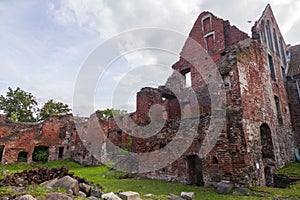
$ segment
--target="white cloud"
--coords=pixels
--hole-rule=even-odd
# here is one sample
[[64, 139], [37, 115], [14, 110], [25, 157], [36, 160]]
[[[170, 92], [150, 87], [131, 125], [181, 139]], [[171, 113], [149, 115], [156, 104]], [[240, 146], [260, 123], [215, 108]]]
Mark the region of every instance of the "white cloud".
[[[72, 104], [73, 89], [80, 67], [93, 49], [106, 40], [114, 37], [121, 33], [143, 27], [155, 27], [172, 30], [187, 35], [196, 19], [202, 11], [207, 10], [224, 19], [228, 19], [231, 23], [249, 34], [254, 21], [259, 18], [267, 3], [271, 3], [275, 15], [285, 37], [287, 43], [298, 44], [299, 40], [300, 17], [298, 13], [300, 6], [300, 0], [255, 0], [251, 1], [245, 0], [234, 0], [224, 3], [224, 0], [191, 0], [187, 1], [181, 0], [169, 0], [159, 1], [147, 0], [115, 1], [93, 0], [59, 0], [40, 1], [30, 0], [23, 2], [13, 0], [0, 2], [0, 29], [5, 31], [0, 31], [0, 57], [1, 61], [0, 72], [0, 92], [4, 93], [8, 86], [19, 87], [31, 92], [43, 101], [50, 98], [64, 101], [68, 104]], [[143, 34], [142, 38], [132, 34], [130, 39], [119, 45], [120, 50], [133, 49], [140, 46], [164, 47], [162, 49], [171, 49], [173, 52], [165, 52], [158, 49], [146, 49], [131, 52], [125, 55], [108, 70], [106, 76], [101, 84], [101, 91], [95, 99], [101, 99], [95, 105], [105, 108], [111, 104], [111, 92], [116, 84], [135, 67], [157, 65], [170, 66], [179, 58], [174, 54], [178, 54], [183, 43], [165, 35], [154, 34]], [[160, 78], [165, 80], [166, 76]], [[249, 19], [253, 23], [248, 23]]]

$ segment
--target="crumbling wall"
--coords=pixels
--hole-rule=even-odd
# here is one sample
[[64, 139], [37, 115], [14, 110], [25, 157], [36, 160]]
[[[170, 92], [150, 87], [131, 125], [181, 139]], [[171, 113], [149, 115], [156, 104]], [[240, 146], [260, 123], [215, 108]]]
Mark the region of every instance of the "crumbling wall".
[[289, 48], [290, 56], [289, 68], [288, 70], [286, 87], [287, 87], [288, 94], [289, 100], [289, 104], [291, 115], [291, 119], [293, 126], [293, 130], [295, 133], [297, 139], [296, 142], [298, 149], [300, 146], [300, 66], [300, 45], [296, 45]]
[[287, 86], [289, 97], [290, 108], [291, 115], [291, 119], [293, 126], [293, 131], [295, 132], [296, 138], [296, 145], [299, 149], [300, 145], [300, 74], [297, 75], [292, 77], [293, 76], [289, 76], [287, 79]]
[[77, 133], [72, 113], [65, 115], [53, 115], [41, 122], [36, 123], [13, 122], [5, 118], [5, 116], [0, 116], [0, 146], [4, 146], [1, 163], [17, 163], [19, 152], [26, 152], [27, 154], [26, 158], [23, 158], [30, 164], [33, 160], [33, 155], [35, 147], [43, 146], [49, 148], [49, 154], [48, 161], [64, 158], [73, 158], [77, 161], [83, 164], [101, 164], [98, 160], [94, 158], [86, 148]]
[[0, 120], [0, 145], [4, 145], [4, 149], [2, 159], [2, 163], [13, 163], [17, 162], [18, 154], [22, 151], [28, 152], [27, 161], [31, 163], [34, 148], [38, 146], [42, 146], [49, 147], [50, 154], [48, 160], [57, 160], [59, 157], [59, 148], [61, 148], [61, 158], [70, 158], [71, 154], [72, 146], [75, 134], [74, 128], [74, 124], [70, 123], [72, 120], [72, 115], [66, 115], [62, 116], [58, 115], [47, 118], [44, 122], [38, 123], [27, 123], [13, 122], [2, 117], [2, 120]]
[[[253, 184], [265, 185], [268, 181], [272, 186], [272, 180], [266, 180], [266, 171], [269, 167], [273, 171], [284, 166], [287, 163], [294, 161], [293, 151], [294, 145], [294, 135], [291, 129], [290, 115], [288, 105], [286, 93], [282, 77], [278, 76], [276, 81], [272, 80], [269, 69], [269, 64], [266, 58], [266, 53], [262, 49], [261, 44], [251, 40], [242, 50], [237, 54], [241, 88], [243, 112], [243, 124], [247, 141], [247, 150], [249, 154], [251, 162], [250, 165], [253, 170]], [[261, 132], [261, 127], [264, 123], [270, 128], [271, 134], [269, 140], [271, 140], [271, 146], [274, 156], [273, 158], [268, 157], [264, 158], [263, 153], [263, 149], [262, 138], [264, 133]], [[275, 65], [275, 69], [280, 73], [280, 66]], [[279, 103], [279, 107], [276, 106], [276, 97], [278, 97]], [[277, 63], [276, 58], [274, 63]]]
[[[289, 118], [288, 103], [283, 81], [284, 77], [280, 77], [281, 67], [284, 63], [284, 57], [280, 57], [280, 50], [275, 47], [271, 55], [273, 59], [274, 69], [277, 78], [272, 80], [268, 58], [269, 46], [265, 47], [261, 42], [258, 29], [253, 28], [255, 40], [251, 39], [244, 33], [233, 26], [227, 21], [218, 18], [208, 12], [203, 12], [197, 19], [183, 48], [180, 59], [172, 67], [175, 71], [167, 81], [165, 85], [157, 89], [149, 88], [142, 89], [137, 96], [137, 112], [132, 114], [132, 118], [139, 125], [145, 125], [149, 123], [149, 113], [151, 106], [158, 104], [165, 107], [168, 118], [164, 126], [156, 135], [146, 139], [132, 138], [132, 151], [141, 153], [155, 151], [167, 146], [174, 137], [182, 120], [187, 119], [181, 112], [183, 107], [182, 100], [195, 106], [194, 102], [186, 101], [182, 96], [188, 97], [190, 89], [196, 93], [199, 110], [201, 114], [199, 127], [188, 127], [198, 132], [189, 149], [177, 160], [162, 169], [142, 175], [150, 178], [161, 179], [171, 181], [178, 181], [193, 184], [215, 185], [221, 181], [229, 181], [238, 186], [263, 185], [273, 185], [272, 172], [293, 160], [293, 135]], [[223, 80], [223, 88], [226, 92], [226, 121], [215, 146], [205, 158], [199, 158], [198, 154], [205, 136], [205, 131], [210, 124], [211, 100], [206, 81], [210, 74], [205, 71], [198, 72], [199, 68], [211, 68], [217, 66]], [[126, 133], [120, 130], [119, 138], [111, 137], [115, 144], [124, 146], [122, 139]], [[186, 87], [185, 75], [191, 72], [191, 87]], [[166, 100], [177, 99], [176, 107], [167, 106]], [[272, 14], [268, 6], [264, 14], [271, 19]], [[194, 45], [191, 38], [203, 47], [202, 49]], [[275, 30], [279, 28], [273, 21]], [[118, 130], [114, 125], [112, 130]], [[258, 28], [260, 23], [255, 23]], [[203, 54], [199, 57], [199, 51]], [[279, 38], [281, 36], [278, 29]]]

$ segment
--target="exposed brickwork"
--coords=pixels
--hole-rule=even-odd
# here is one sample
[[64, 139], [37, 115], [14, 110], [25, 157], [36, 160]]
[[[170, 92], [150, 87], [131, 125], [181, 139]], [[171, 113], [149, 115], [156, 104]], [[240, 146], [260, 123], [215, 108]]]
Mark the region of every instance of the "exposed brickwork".
[[[104, 119], [101, 113], [97, 112], [86, 119], [75, 119], [77, 127], [75, 132], [73, 120], [71, 116], [49, 118], [45, 122], [38, 124], [11, 124], [0, 117], [0, 141], [6, 146], [2, 162], [14, 162], [21, 150], [27, 151], [31, 157], [35, 145], [48, 145], [51, 150], [50, 160], [58, 158], [58, 147], [65, 147], [64, 157], [72, 157], [84, 164], [95, 164], [106, 161], [107, 154], [111, 153], [117, 157], [117, 152], [108, 152], [107, 146], [109, 141], [123, 149], [138, 153], [152, 152], [162, 149], [175, 140], [186, 143], [189, 132], [198, 131], [192, 143], [180, 158], [162, 169], [140, 175], [145, 177], [201, 185], [214, 186], [221, 181], [229, 181], [238, 186], [265, 185], [270, 186], [274, 185], [273, 172], [294, 160], [295, 137], [291, 122], [289, 104], [293, 107], [292, 120], [294, 129], [299, 134], [300, 98], [296, 95], [298, 78], [299, 74], [292, 77], [285, 77], [289, 61], [286, 57], [286, 46], [269, 4], [252, 29], [252, 38], [225, 20], [218, 18], [209, 12], [204, 12], [199, 15], [180, 54], [179, 61], [172, 66], [174, 72], [168, 79], [165, 85], [157, 88], [144, 88], [137, 93], [137, 105], [136, 112], [114, 118]], [[212, 102], [207, 81], [211, 75], [211, 70], [197, 71], [201, 69], [210, 69], [215, 65], [218, 69], [223, 80], [222, 86], [226, 94], [226, 121], [223, 126], [216, 144], [210, 152], [202, 158], [198, 157], [206, 135], [206, 131], [210, 126], [212, 111], [211, 106]], [[147, 138], [133, 137], [129, 133], [137, 135], [145, 135], [158, 127], [152, 126], [153, 130], [146, 130], [139, 128], [153, 122], [159, 122], [165, 120], [164, 125], [152, 136]], [[199, 117], [200, 124], [189, 124], [185, 122]], [[62, 126], [68, 134], [60, 139], [59, 135]], [[153, 163], [163, 161], [165, 157], [151, 158]], [[185, 134], [178, 138], [177, 133], [180, 127]], [[191, 76], [191, 86], [188, 85], [187, 74]], [[199, 116], [195, 116], [192, 112], [199, 108]], [[117, 165], [132, 164], [129, 159], [126, 163], [117, 163]], [[194, 40], [204, 48], [195, 47]], [[288, 99], [285, 85], [289, 90], [290, 102]], [[195, 98], [191, 98], [191, 91], [195, 92]], [[162, 112], [158, 109], [158, 105], [163, 108]], [[30, 140], [34, 145], [28, 145]], [[136, 126], [131, 124], [132, 119]]]
[[298, 149], [300, 146], [300, 45], [292, 46], [289, 50], [291, 58], [290, 59], [288, 74], [287, 79], [287, 87], [289, 98], [289, 102], [291, 110], [291, 118], [293, 126], [293, 130], [294, 130], [297, 137], [297, 142], [296, 142]]
[[[48, 160], [56, 160], [60, 158], [73, 158], [80, 162], [83, 155], [90, 160], [94, 159], [88, 156], [88, 151], [78, 155], [77, 152], [86, 150], [77, 134], [72, 114], [68, 115], [60, 115], [52, 116], [39, 123], [20, 123], [7, 120], [4, 116], [0, 116], [0, 146], [4, 146], [1, 163], [16, 163], [20, 152], [27, 152], [27, 161], [28, 163], [32, 162], [32, 157], [35, 147], [40, 146], [48, 147], [50, 154]], [[89, 164], [93, 164], [93, 162], [89, 162]]]
[[[198, 130], [198, 135], [188, 150], [176, 161], [163, 169], [142, 175], [151, 178], [197, 184], [214, 185], [223, 180], [230, 181], [237, 186], [264, 185], [272, 186], [274, 182], [272, 174], [275, 170], [294, 160], [293, 149], [295, 145], [290, 118], [287, 95], [285, 88], [285, 71], [287, 63], [285, 52], [286, 46], [269, 4], [260, 18], [252, 29], [253, 34], [251, 38], [228, 22], [216, 17], [208, 12], [201, 13], [195, 23], [189, 36], [204, 48], [204, 58], [206, 51], [217, 66], [223, 78], [227, 101], [226, 112], [226, 122], [217, 143], [210, 153], [202, 159], [197, 158], [205, 135], [204, 130], [208, 128], [210, 120], [211, 102], [205, 79], [208, 74], [198, 72], [193, 64], [186, 61], [196, 59], [198, 53], [190, 40], [185, 43], [179, 61], [171, 67], [175, 70], [165, 85], [158, 88], [144, 88], [137, 94], [137, 111], [129, 116], [138, 124], [149, 124], [149, 111], [152, 105], [158, 104], [163, 106], [168, 114], [162, 116], [167, 120], [163, 128], [156, 135], [146, 139], [132, 138], [132, 146], [131, 151], [142, 153], [158, 150], [167, 145], [176, 135], [177, 129], [183, 116], [180, 112], [180, 106], [174, 93], [188, 94], [189, 88], [185, 87], [185, 82], [180, 75], [191, 73], [191, 87], [196, 93], [201, 115], [199, 126], [188, 127], [194, 130]], [[118, 138], [109, 134], [109, 139], [121, 147], [125, 146], [123, 138], [128, 136], [123, 129], [119, 133]], [[195, 60], [196, 65], [202, 67], [210, 66], [209, 59]], [[120, 128], [111, 122], [108, 125], [111, 133]], [[263, 33], [262, 23], [268, 23], [269, 33]], [[194, 102], [189, 102], [192, 106]]]

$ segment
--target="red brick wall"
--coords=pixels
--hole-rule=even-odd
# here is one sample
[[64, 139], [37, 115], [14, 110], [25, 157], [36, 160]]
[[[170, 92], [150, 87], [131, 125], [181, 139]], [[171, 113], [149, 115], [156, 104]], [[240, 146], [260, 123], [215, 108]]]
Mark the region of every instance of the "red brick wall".
[[[3, 154], [2, 163], [13, 163], [17, 161], [18, 154], [20, 151], [24, 151], [28, 152], [28, 162], [31, 162], [34, 149], [37, 146], [45, 146], [49, 147], [50, 153], [49, 160], [54, 160], [58, 159], [58, 147], [64, 147], [64, 157], [70, 157], [71, 155], [70, 151], [71, 151], [69, 144], [74, 144], [75, 136], [75, 128], [72, 115], [65, 115], [63, 116], [55, 116], [48, 118], [44, 121], [40, 123], [15, 123], [8, 120], [2, 119], [0, 122], [0, 134], [1, 132], [0, 144], [5, 146]], [[63, 133], [61, 133], [61, 128], [63, 128]], [[60, 134], [63, 134], [63, 137], [60, 137]]]

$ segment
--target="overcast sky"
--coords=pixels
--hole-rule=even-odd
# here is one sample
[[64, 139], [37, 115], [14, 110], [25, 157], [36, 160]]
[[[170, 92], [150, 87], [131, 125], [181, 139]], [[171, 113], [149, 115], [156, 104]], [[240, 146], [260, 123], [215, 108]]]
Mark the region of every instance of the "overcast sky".
[[[155, 27], [174, 30], [182, 34], [187, 35], [198, 15], [203, 11], [207, 10], [224, 19], [228, 19], [234, 25], [249, 34], [253, 24], [260, 16], [266, 5], [270, 3], [285, 39], [286, 43], [294, 45], [299, 43], [300, 15], [300, 0], [250, 0], [213, 0], [160, 0], [126, 0], [121, 1], [103, 0], [48, 0], [44, 1], [32, 0], [0, 0], [0, 58], [1, 62], [0, 73], [0, 93], [5, 94], [9, 86], [13, 88], [19, 87], [33, 94], [41, 104], [47, 100], [52, 98], [58, 101], [62, 101], [72, 106], [74, 86], [79, 72], [84, 62], [93, 51], [104, 42], [123, 32], [146, 27]], [[177, 60], [177, 56], [162, 53], [143, 51], [122, 56], [113, 62], [110, 68], [99, 80], [95, 93], [95, 109], [111, 107], [111, 98], [115, 85], [126, 75], [136, 67], [162, 64], [169, 67]], [[127, 81], [134, 80], [137, 86], [130, 96], [131, 101], [125, 100], [124, 105], [129, 104], [128, 110], [133, 110], [135, 92], [148, 84], [153, 85], [163, 84], [171, 72], [170, 68], [164, 69], [159, 81], [141, 83], [143, 79], [136, 76], [127, 79]], [[152, 73], [147, 72], [150, 78]]]

